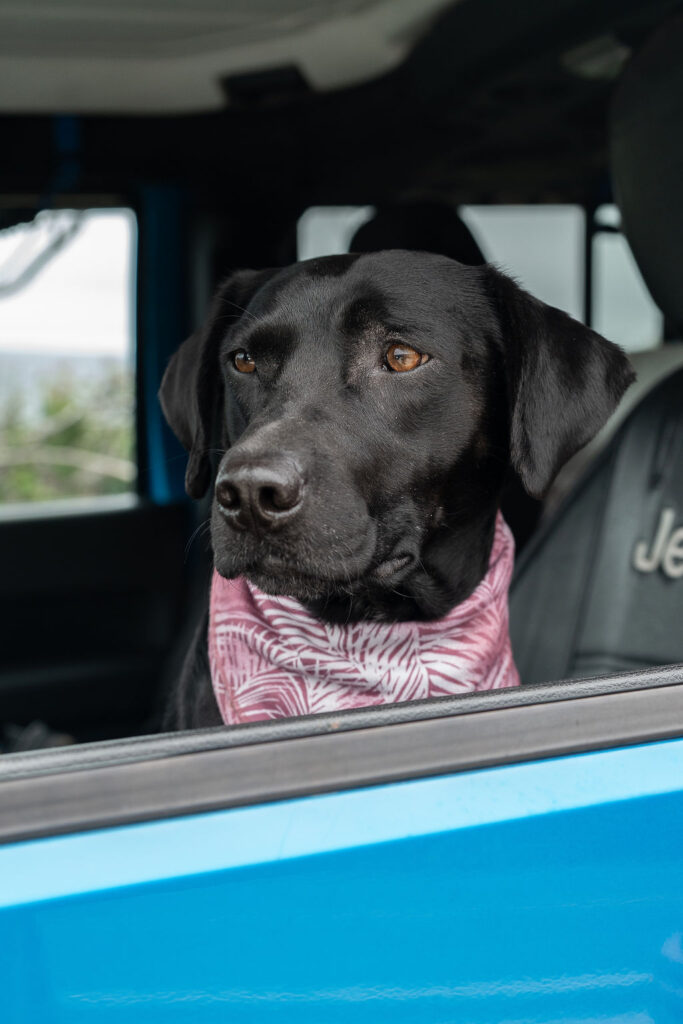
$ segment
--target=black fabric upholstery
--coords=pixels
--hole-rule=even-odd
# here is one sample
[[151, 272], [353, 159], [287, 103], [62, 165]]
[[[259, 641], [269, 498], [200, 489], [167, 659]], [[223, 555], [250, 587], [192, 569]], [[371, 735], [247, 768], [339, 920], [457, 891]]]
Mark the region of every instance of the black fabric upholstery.
[[683, 288], [681, 284], [683, 247], [683, 16], [679, 16], [663, 26], [630, 63], [615, 93], [611, 114], [610, 137], [612, 172], [615, 195], [622, 214], [623, 228], [652, 296], [678, 331], [683, 330]]
[[[581, 677], [683, 661], [683, 370], [676, 369], [642, 399], [565, 501], [528, 546], [517, 565], [510, 598], [512, 644], [523, 684], [573, 677]], [[652, 295], [673, 324], [683, 326], [683, 19], [678, 16], [658, 31], [630, 63], [615, 92], [611, 113], [610, 140], [613, 180], [626, 236]], [[650, 571], [641, 571], [664, 522], [669, 536], [668, 559], [651, 559]]]
[[[683, 661], [683, 390], [683, 370], [677, 371], [651, 391], [623, 424], [613, 440], [555, 516], [533, 540], [518, 563], [510, 594], [511, 635], [514, 653], [523, 684], [604, 673]], [[679, 558], [670, 542], [668, 570], [680, 567], [681, 576], [670, 575], [661, 564], [647, 573], [634, 567], [635, 548], [644, 541], [649, 555], [666, 509], [670, 510], [669, 538], [679, 529]]]

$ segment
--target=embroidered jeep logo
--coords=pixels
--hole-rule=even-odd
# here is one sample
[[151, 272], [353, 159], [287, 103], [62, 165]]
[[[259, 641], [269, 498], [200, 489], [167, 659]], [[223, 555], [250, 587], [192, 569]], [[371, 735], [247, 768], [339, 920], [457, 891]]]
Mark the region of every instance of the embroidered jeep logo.
[[648, 541], [641, 541], [636, 544], [633, 556], [633, 567], [638, 571], [644, 573], [653, 573], [660, 567], [663, 573], [670, 578], [675, 579], [683, 577], [683, 526], [673, 530], [676, 514], [675, 508], [663, 508], [660, 517], [655, 536], [648, 551]]

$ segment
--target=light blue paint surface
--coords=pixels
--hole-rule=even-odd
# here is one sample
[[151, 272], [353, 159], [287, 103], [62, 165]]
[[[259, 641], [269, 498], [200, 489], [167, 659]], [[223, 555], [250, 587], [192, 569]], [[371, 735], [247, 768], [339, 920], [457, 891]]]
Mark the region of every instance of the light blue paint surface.
[[563, 758], [0, 847], [0, 957], [4, 996], [0, 1019], [9, 1022], [191, 1021], [364, 1022], [388, 1021], [466, 1024], [579, 1023], [672, 1024], [683, 1020], [683, 740]]

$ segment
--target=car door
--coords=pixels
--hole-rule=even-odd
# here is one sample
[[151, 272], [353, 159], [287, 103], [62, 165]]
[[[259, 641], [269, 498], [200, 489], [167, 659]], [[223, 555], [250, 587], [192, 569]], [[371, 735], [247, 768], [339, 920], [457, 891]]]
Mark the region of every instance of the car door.
[[683, 667], [271, 723], [11, 755], [0, 762], [0, 946], [3, 951], [5, 1021], [417, 1021], [425, 1022], [678, 1021], [683, 1010]]

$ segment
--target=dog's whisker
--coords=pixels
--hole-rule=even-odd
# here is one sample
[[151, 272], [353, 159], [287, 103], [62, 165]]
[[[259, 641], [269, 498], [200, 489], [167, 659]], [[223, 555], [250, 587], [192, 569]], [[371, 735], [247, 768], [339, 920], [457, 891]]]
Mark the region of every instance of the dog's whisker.
[[197, 537], [202, 533], [207, 531], [207, 528], [210, 528], [210, 519], [207, 519], [200, 523], [191, 535], [184, 549], [184, 561], [186, 561], [192, 544]]

